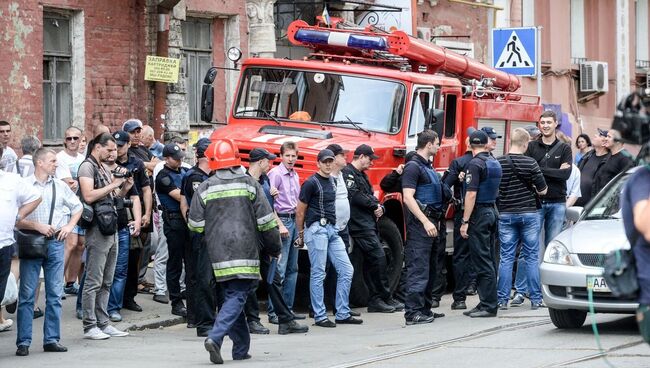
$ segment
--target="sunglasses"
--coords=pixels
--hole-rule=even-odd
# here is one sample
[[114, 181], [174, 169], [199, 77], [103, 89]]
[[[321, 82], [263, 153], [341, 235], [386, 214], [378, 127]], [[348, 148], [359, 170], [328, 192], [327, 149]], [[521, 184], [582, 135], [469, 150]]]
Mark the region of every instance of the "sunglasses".
[[70, 137], [66, 137], [65, 140], [68, 141], [75, 141], [80, 139], [80, 137], [76, 136], [72, 136]]

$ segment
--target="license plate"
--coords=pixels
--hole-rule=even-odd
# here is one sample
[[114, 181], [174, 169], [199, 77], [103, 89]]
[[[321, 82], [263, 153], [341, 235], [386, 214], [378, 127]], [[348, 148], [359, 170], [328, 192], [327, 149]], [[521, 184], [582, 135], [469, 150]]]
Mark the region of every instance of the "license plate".
[[611, 291], [607, 285], [604, 277], [600, 276], [587, 276], [587, 289], [592, 289], [592, 291], [597, 292], [611, 292]]

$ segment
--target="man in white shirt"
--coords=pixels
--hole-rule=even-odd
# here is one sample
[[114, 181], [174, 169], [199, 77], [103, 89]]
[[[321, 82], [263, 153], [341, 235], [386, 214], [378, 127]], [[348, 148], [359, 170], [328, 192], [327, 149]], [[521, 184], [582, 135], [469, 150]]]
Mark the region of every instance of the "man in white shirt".
[[9, 172], [16, 173], [16, 164], [18, 160], [17, 154], [15, 152], [9, 145], [11, 138], [11, 125], [6, 121], [0, 121], [0, 145], [4, 148], [3, 153], [0, 160], [0, 169]]
[[[64, 149], [57, 153], [57, 167], [55, 177], [66, 183], [74, 193], [78, 193], [78, 170], [85, 157], [79, 153], [79, 144], [81, 143], [82, 131], [76, 127], [72, 126], [67, 128], [64, 134]], [[75, 295], [79, 292], [74, 282], [80, 277], [82, 255], [84, 248], [84, 239], [85, 231], [78, 226], [75, 226], [74, 231], [65, 239], [65, 250], [64, 265], [65, 285], [64, 290], [65, 294]]]
[[[33, 187], [25, 184], [19, 175], [5, 172], [0, 170], [0, 207], [3, 209], [0, 212], [0, 295], [4, 296], [6, 285], [10, 270], [13, 251], [15, 223], [28, 215], [35, 210], [41, 201], [40, 193]], [[14, 321], [6, 320], [3, 324], [3, 329], [10, 327]], [[5, 150], [0, 145], [0, 157]], [[0, 129], [4, 129], [1, 125]]]

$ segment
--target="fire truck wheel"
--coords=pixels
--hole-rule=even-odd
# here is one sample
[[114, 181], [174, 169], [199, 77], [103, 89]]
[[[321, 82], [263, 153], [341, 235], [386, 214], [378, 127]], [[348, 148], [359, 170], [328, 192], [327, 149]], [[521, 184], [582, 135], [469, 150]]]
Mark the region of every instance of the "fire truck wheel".
[[[391, 291], [395, 291], [398, 285], [403, 265], [403, 244], [401, 234], [393, 221], [386, 217], [382, 217], [378, 223], [380, 240], [386, 256], [388, 279]], [[355, 270], [350, 293], [350, 305], [357, 307], [362, 307], [367, 305], [368, 297], [368, 290], [363, 277], [363, 257], [358, 248], [353, 248], [353, 252], [350, 255], [351, 262]]]

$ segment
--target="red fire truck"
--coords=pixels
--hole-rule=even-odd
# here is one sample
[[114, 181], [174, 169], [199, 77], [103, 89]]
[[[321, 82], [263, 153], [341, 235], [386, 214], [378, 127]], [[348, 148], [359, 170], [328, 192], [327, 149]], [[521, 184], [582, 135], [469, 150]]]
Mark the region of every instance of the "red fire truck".
[[[508, 137], [513, 129], [535, 123], [542, 111], [539, 97], [514, 93], [521, 86], [518, 78], [446, 49], [412, 37], [401, 31], [388, 33], [371, 27], [361, 28], [334, 18], [327, 24], [309, 25], [303, 21], [294, 21], [288, 28], [288, 38], [294, 44], [310, 48], [313, 52], [302, 60], [266, 58], [249, 58], [242, 63], [240, 80], [226, 126], [213, 132], [212, 139], [227, 138], [237, 141], [243, 162], [247, 162], [248, 154], [253, 148], [262, 147], [278, 155], [281, 143], [293, 140], [300, 146], [296, 169], [302, 181], [316, 171], [316, 154], [331, 143], [337, 143], [350, 152], [363, 143], [371, 145], [379, 157], [367, 173], [386, 212], [378, 223], [380, 235], [386, 255], [391, 286], [395, 288], [398, 284], [403, 263], [404, 211], [400, 193], [383, 193], [379, 186], [381, 179], [393, 169], [404, 162], [406, 152], [414, 149], [418, 133], [427, 127], [434, 129], [441, 138], [441, 147], [433, 162], [437, 171], [444, 172], [452, 160], [466, 151], [465, 140], [468, 127], [492, 126], [503, 137], [494, 154], [499, 155], [507, 150]], [[351, 256], [355, 271], [350, 303], [363, 306], [367, 298], [367, 291], [360, 270], [362, 266], [359, 255], [353, 249]], [[206, 121], [211, 119], [212, 74], [211, 78], [207, 75], [203, 101], [208, 110]], [[307, 257], [301, 257], [301, 273], [308, 268]], [[452, 236], [447, 236], [450, 245]]]

